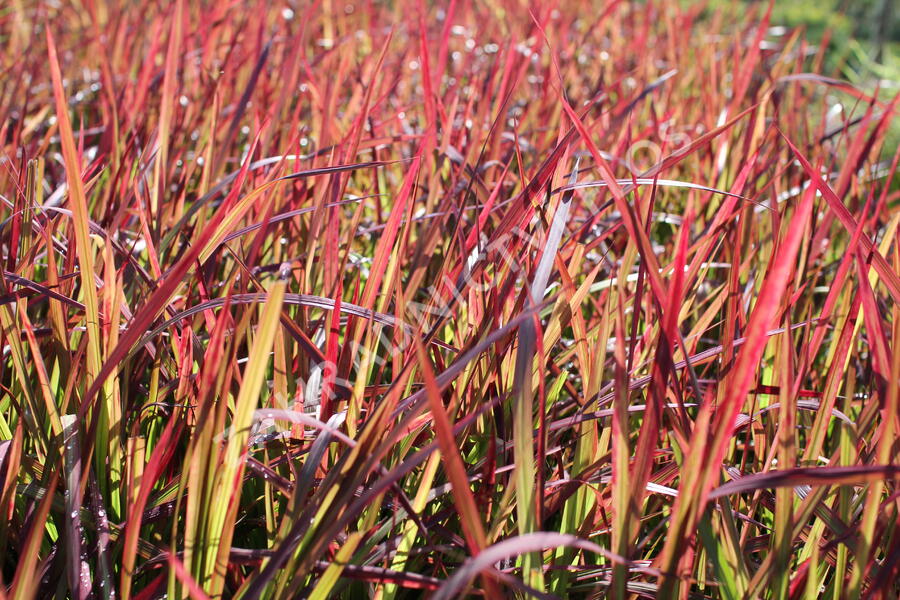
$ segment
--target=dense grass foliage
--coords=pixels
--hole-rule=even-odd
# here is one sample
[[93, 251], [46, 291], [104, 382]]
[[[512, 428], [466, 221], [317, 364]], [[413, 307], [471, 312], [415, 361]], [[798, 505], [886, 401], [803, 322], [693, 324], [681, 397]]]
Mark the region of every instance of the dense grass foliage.
[[895, 598], [899, 597], [900, 219], [896, 149], [885, 142], [899, 98], [861, 90], [823, 73], [824, 51], [772, 24], [765, 5], [736, 19], [675, 0], [620, 2], [451, 1], [440, 8], [423, 3], [328, 0], [292, 3], [8, 0], [0, 9], [0, 170], [2, 273], [0, 280], [0, 598], [312, 598], [489, 597]]

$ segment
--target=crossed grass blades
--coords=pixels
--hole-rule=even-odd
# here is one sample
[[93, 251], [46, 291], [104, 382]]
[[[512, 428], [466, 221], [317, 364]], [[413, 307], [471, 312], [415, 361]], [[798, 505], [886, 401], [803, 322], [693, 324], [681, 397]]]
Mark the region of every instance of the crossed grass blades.
[[822, 73], [825, 55], [796, 32], [771, 33], [766, 7], [736, 19], [677, 2], [452, 2], [440, 7], [420, 3], [50, 2], [11, 0], [0, 8], [0, 192], [2, 199], [0, 414], [0, 598], [311, 598], [492, 597], [897, 598], [900, 552], [897, 450], [900, 347], [897, 150], [885, 143], [898, 97], [852, 87]]

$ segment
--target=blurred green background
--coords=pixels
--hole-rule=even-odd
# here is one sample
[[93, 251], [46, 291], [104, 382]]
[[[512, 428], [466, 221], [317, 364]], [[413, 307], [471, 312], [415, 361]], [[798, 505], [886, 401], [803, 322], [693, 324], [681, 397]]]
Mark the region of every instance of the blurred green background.
[[[776, 0], [771, 21], [772, 26], [804, 27], [809, 39], [815, 42], [821, 41], [826, 30], [831, 32], [827, 57], [827, 69], [856, 84], [871, 89], [880, 82], [883, 91], [892, 96], [900, 90], [900, 0]], [[738, 2], [731, 0], [709, 0], [708, 10], [745, 11], [752, 5], [757, 10], [764, 10], [767, 3], [758, 1]]]

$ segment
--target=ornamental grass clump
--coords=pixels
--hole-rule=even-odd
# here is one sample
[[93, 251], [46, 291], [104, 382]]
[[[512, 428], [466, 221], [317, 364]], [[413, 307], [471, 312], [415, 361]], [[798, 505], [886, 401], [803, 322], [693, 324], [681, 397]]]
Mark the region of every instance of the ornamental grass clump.
[[897, 598], [900, 565], [898, 423], [900, 392], [900, 198], [896, 176], [900, 153], [890, 140], [899, 97], [880, 88], [861, 89], [827, 73], [825, 47], [770, 22], [771, 8], [755, 6], [741, 16], [680, 2], [391, 2], [56, 2], [13, 0], [0, 9], [0, 347], [0, 598], [241, 599], [471, 597]]

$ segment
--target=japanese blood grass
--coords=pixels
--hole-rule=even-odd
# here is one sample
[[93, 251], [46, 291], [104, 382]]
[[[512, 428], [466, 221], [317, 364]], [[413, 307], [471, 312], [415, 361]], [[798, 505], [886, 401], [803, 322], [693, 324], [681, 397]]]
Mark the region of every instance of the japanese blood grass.
[[0, 7], [0, 198], [0, 598], [320, 598], [489, 597], [896, 598], [900, 559], [897, 440], [900, 369], [900, 197], [896, 177], [900, 152], [887, 141], [900, 99], [882, 92], [873, 95], [822, 70], [827, 58], [798, 32], [773, 29], [768, 6], [740, 17], [683, 2], [547, 2], [351, 3], [49, 2], [13, 0]]

